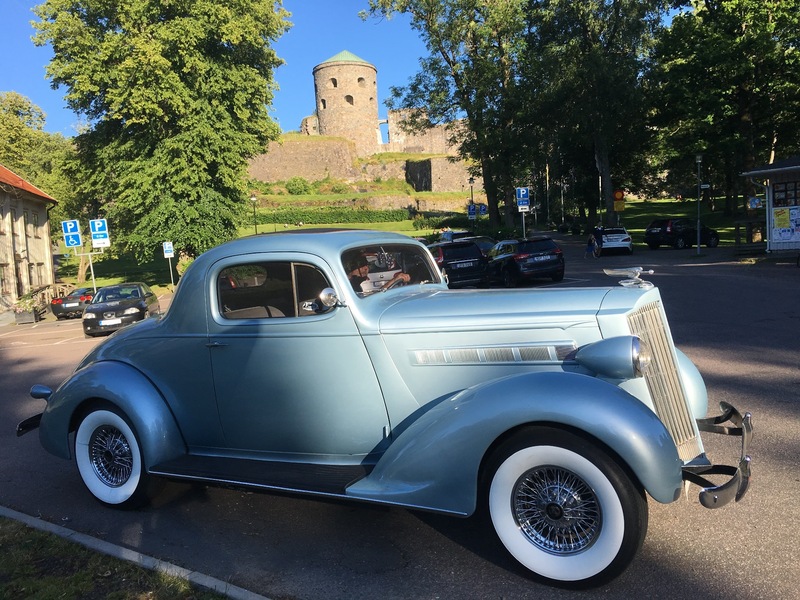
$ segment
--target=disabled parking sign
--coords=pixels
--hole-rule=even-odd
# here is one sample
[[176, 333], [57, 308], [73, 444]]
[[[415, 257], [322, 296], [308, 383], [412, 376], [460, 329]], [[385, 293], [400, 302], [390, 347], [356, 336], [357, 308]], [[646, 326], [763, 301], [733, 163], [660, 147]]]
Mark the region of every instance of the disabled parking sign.
[[68, 248], [78, 248], [82, 246], [82, 240], [80, 232], [80, 222], [75, 218], [74, 220], [66, 220], [61, 222], [63, 232], [65, 241], [65, 246]]

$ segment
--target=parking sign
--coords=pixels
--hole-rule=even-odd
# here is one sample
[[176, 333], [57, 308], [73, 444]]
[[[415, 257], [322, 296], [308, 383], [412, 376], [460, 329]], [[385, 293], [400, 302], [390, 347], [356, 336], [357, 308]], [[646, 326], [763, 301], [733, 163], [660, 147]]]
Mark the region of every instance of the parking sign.
[[95, 219], [89, 221], [93, 248], [110, 247], [110, 240], [107, 223], [106, 219]]
[[170, 258], [174, 257], [174, 253], [173, 244], [171, 241], [166, 241], [162, 243], [163, 248], [164, 258]]
[[65, 241], [65, 246], [68, 248], [77, 248], [82, 246], [82, 241], [80, 231], [80, 225], [78, 219], [66, 220], [61, 222], [63, 232]]

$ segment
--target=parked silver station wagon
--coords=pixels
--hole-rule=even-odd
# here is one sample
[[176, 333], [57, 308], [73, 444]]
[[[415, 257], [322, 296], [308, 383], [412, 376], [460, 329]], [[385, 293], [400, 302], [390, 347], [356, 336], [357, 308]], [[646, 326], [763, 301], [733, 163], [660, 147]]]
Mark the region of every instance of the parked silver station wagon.
[[[19, 435], [38, 427], [43, 448], [61, 458], [75, 457], [84, 484], [100, 502], [123, 507], [145, 501], [153, 479], [164, 478], [366, 501], [465, 517], [482, 510], [502, 544], [535, 578], [567, 587], [600, 585], [620, 573], [635, 557], [647, 532], [648, 500], [667, 504], [680, 498], [685, 480], [700, 485], [699, 504], [712, 509], [742, 498], [749, 484], [750, 416], [722, 402], [722, 415], [707, 419], [707, 392], [698, 370], [673, 344], [659, 292], [633, 269], [620, 284], [608, 288], [492, 290], [449, 290], [426, 247], [408, 237], [380, 232], [320, 230], [259, 235], [223, 244], [198, 257], [183, 276], [167, 314], [122, 329], [97, 346], [55, 391], [35, 384], [30, 395], [47, 401], [44, 412], [18, 424]], [[714, 465], [707, 457], [700, 431], [741, 435], [741, 455], [734, 466]]]

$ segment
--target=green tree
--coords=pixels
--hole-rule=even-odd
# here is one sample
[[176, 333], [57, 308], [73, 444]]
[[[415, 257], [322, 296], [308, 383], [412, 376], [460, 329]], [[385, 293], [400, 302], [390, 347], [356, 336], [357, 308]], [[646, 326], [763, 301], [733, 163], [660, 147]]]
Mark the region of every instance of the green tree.
[[781, 157], [789, 157], [800, 150], [800, 14], [796, 0], [697, 0], [691, 10], [676, 15], [669, 30], [660, 38], [649, 78], [654, 110], [652, 123], [659, 136], [662, 164], [672, 175], [672, 183], [676, 188], [691, 190], [694, 184], [695, 154], [703, 154], [704, 179], [725, 192], [727, 212], [736, 211], [736, 198], [751, 194], [739, 173]]
[[506, 225], [513, 223], [514, 189], [522, 173], [517, 119], [520, 105], [520, 91], [517, 84], [520, 53], [524, 50], [524, 8], [527, 0], [500, 0], [488, 3], [483, 0], [370, 0], [369, 14], [389, 17], [396, 13], [410, 15], [412, 27], [419, 32], [430, 54], [422, 63], [422, 68], [406, 87], [393, 90], [392, 107], [407, 109], [412, 127], [420, 129], [443, 123], [450, 124], [451, 141], [459, 145], [461, 157], [476, 164], [475, 174], [482, 175], [488, 203], [490, 222], [493, 227], [500, 223], [500, 203], [505, 202]]
[[54, 87], [65, 86], [68, 106], [88, 119], [89, 129], [75, 137], [81, 174], [75, 185], [83, 206], [95, 205], [110, 222], [117, 242], [141, 258], [151, 257], [163, 240], [171, 240], [178, 251], [192, 256], [235, 235], [247, 197], [245, 177], [246, 161], [279, 135], [279, 129], [267, 113], [274, 89], [273, 71], [281, 62], [269, 45], [288, 28], [287, 13], [275, 2], [264, 0], [117, 0], [47, 0], [35, 9], [37, 15], [35, 43], [52, 45], [54, 56], [46, 70]]
[[45, 116], [42, 110], [27, 98], [15, 92], [0, 92], [0, 164], [4, 165], [26, 179], [31, 176], [35, 163], [34, 156], [29, 150], [38, 144], [45, 121]]
[[525, 90], [534, 90], [536, 94], [525, 113], [532, 122], [529, 126], [540, 129], [546, 124], [543, 141], [566, 161], [577, 180], [592, 219], [598, 205], [598, 175], [601, 183], [602, 203], [607, 215], [614, 215], [613, 190], [623, 185], [635, 188], [637, 178], [631, 166], [642, 164], [639, 159], [648, 137], [644, 118], [646, 107], [641, 78], [655, 34], [659, 31], [667, 4], [664, 0], [600, 0], [593, 2], [575, 2], [571, 0], [541, 0], [530, 2], [525, 73]]

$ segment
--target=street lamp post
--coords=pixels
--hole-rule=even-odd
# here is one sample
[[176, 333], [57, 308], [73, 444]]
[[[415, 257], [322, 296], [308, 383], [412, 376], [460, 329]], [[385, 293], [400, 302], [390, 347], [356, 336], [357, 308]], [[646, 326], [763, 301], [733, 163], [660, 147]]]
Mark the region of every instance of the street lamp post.
[[700, 245], [701, 235], [700, 214], [701, 188], [701, 167], [703, 158], [702, 154], [696, 154], [697, 172], [697, 184], [698, 188], [697, 205], [696, 241], [696, 252], [699, 257], [700, 253]]
[[475, 181], [474, 177], [470, 177], [468, 181], [468, 182], [470, 186], [470, 203], [474, 205], [473, 186]]
[[257, 223], [257, 217], [256, 210], [257, 202], [257, 198], [254, 193], [250, 198], [250, 202], [252, 203], [253, 209], [253, 218], [254, 228], [255, 234], [258, 234]]

